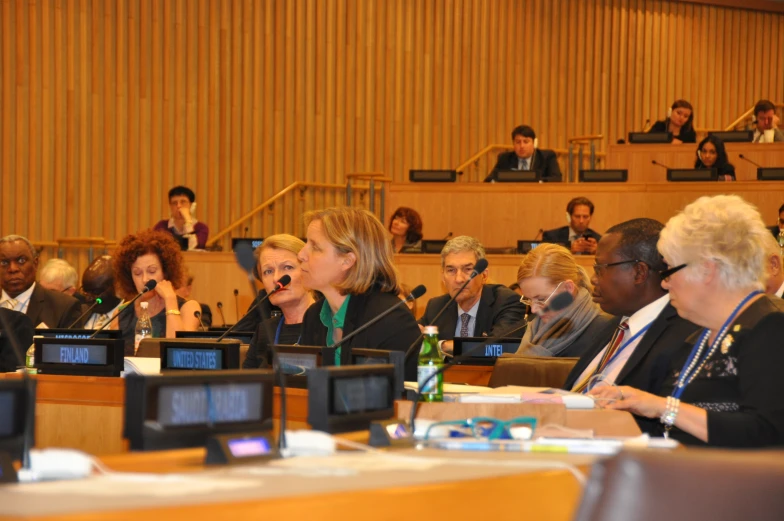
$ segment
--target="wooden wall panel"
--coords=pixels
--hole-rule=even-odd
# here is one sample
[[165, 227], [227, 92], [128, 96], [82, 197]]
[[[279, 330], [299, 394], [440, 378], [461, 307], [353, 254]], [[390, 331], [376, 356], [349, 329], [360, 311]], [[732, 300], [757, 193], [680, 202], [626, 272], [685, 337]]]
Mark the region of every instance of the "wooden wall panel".
[[[662, 0], [305, 0], [0, 0], [0, 174], [2, 181], [0, 234], [21, 233], [41, 242], [68, 236], [102, 236], [112, 240], [150, 225], [168, 213], [164, 193], [175, 183], [194, 187], [200, 204], [197, 215], [216, 232], [295, 180], [343, 183], [348, 172], [380, 171], [401, 182], [410, 168], [453, 168], [487, 144], [508, 142], [510, 128], [525, 121], [537, 129], [542, 147], [566, 148], [569, 136], [602, 133], [606, 144], [664, 115], [671, 101], [682, 96], [694, 102], [698, 127], [723, 127], [761, 96], [784, 102], [784, 13]], [[301, 232], [298, 211], [343, 202], [342, 192], [309, 190], [271, 208], [252, 222], [248, 233]], [[461, 177], [463, 181], [480, 179], [491, 165], [489, 156]], [[769, 1], [746, 4], [772, 10]]]

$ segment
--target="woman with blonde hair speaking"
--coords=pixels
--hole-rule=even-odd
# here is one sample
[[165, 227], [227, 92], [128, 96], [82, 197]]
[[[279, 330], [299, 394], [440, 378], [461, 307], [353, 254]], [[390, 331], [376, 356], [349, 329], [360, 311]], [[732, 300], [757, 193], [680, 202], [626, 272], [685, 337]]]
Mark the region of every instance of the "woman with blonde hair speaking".
[[[541, 356], [580, 357], [593, 343], [609, 340], [613, 331], [612, 317], [602, 312], [598, 305], [592, 301], [590, 279], [585, 269], [577, 264], [568, 249], [555, 244], [541, 244], [525, 256], [518, 270], [518, 283], [522, 293], [521, 302], [529, 307], [536, 316], [529, 324], [522, 339], [518, 353]], [[558, 293], [569, 292], [574, 301], [563, 310], [549, 310], [548, 305]]]
[[693, 335], [671, 355], [668, 374], [659, 397], [632, 387], [600, 386], [590, 392], [598, 398], [610, 399], [604, 404], [609, 408], [626, 410], [643, 417], [659, 419], [661, 430], [682, 442], [727, 447], [760, 447], [784, 445], [784, 404], [780, 397], [781, 370], [784, 365], [784, 351], [781, 340], [784, 335], [784, 315], [772, 300], [762, 292], [766, 277], [766, 244], [769, 234], [756, 208], [737, 196], [701, 197], [669, 221], [661, 233], [658, 248], [669, 268], [661, 273], [663, 287], [669, 291], [671, 302], [680, 316], [704, 328]]
[[[325, 295], [325, 301], [313, 304], [305, 314], [301, 345], [332, 345], [399, 302], [397, 274], [392, 262], [392, 249], [384, 227], [374, 215], [362, 209], [337, 207], [307, 213], [305, 217], [307, 244], [299, 253], [304, 285]], [[344, 346], [403, 351], [419, 337], [419, 328], [414, 317], [405, 306], [400, 306], [385, 318], [349, 340]], [[406, 377], [414, 380], [416, 372], [416, 357], [411, 357], [406, 366]], [[340, 360], [340, 348], [335, 357]]]

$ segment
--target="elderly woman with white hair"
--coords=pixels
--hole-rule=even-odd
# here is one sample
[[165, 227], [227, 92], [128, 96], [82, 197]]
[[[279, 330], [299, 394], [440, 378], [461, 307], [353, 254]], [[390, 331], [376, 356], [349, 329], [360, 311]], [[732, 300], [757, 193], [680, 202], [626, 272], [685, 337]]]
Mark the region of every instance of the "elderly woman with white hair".
[[659, 397], [630, 387], [598, 387], [590, 393], [597, 397], [610, 399], [607, 408], [626, 410], [643, 417], [659, 418], [665, 434], [686, 443], [728, 447], [760, 447], [784, 445], [784, 402], [780, 398], [780, 384], [784, 360], [784, 315], [763, 291], [766, 277], [766, 242], [768, 233], [757, 210], [738, 196], [701, 197], [670, 220], [661, 233], [658, 248], [669, 268], [662, 272], [663, 287], [669, 290], [672, 304], [681, 316], [703, 327], [672, 353], [666, 382]]

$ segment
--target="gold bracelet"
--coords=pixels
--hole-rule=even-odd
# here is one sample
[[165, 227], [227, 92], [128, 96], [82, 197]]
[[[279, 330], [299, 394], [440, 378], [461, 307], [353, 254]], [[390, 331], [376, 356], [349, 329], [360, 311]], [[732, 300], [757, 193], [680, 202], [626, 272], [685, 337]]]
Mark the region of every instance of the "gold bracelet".
[[176, 309], [171, 309], [173, 310], [167, 310], [165, 314], [166, 316], [173, 315], [181, 315], [181, 313], [180, 311]]

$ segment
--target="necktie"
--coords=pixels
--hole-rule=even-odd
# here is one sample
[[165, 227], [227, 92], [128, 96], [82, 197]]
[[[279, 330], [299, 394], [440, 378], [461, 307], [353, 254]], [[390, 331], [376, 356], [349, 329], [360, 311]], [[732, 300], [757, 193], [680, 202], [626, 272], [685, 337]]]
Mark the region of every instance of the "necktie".
[[100, 329], [105, 323], [108, 317], [106, 314], [101, 314], [95, 321], [93, 325], [93, 329]]
[[14, 310], [18, 302], [16, 299], [11, 298], [6, 300], [1, 303], [0, 304], [3, 307], [10, 310]]
[[467, 313], [462, 313], [460, 319], [461, 317], [461, 328], [460, 337], [469, 337], [469, 323], [471, 315]]
[[593, 373], [588, 375], [586, 378], [572, 389], [573, 392], [583, 392], [591, 379], [595, 375], [602, 373], [618, 349], [623, 343], [624, 338], [629, 330], [628, 320], [623, 320], [618, 326], [608, 346]]

